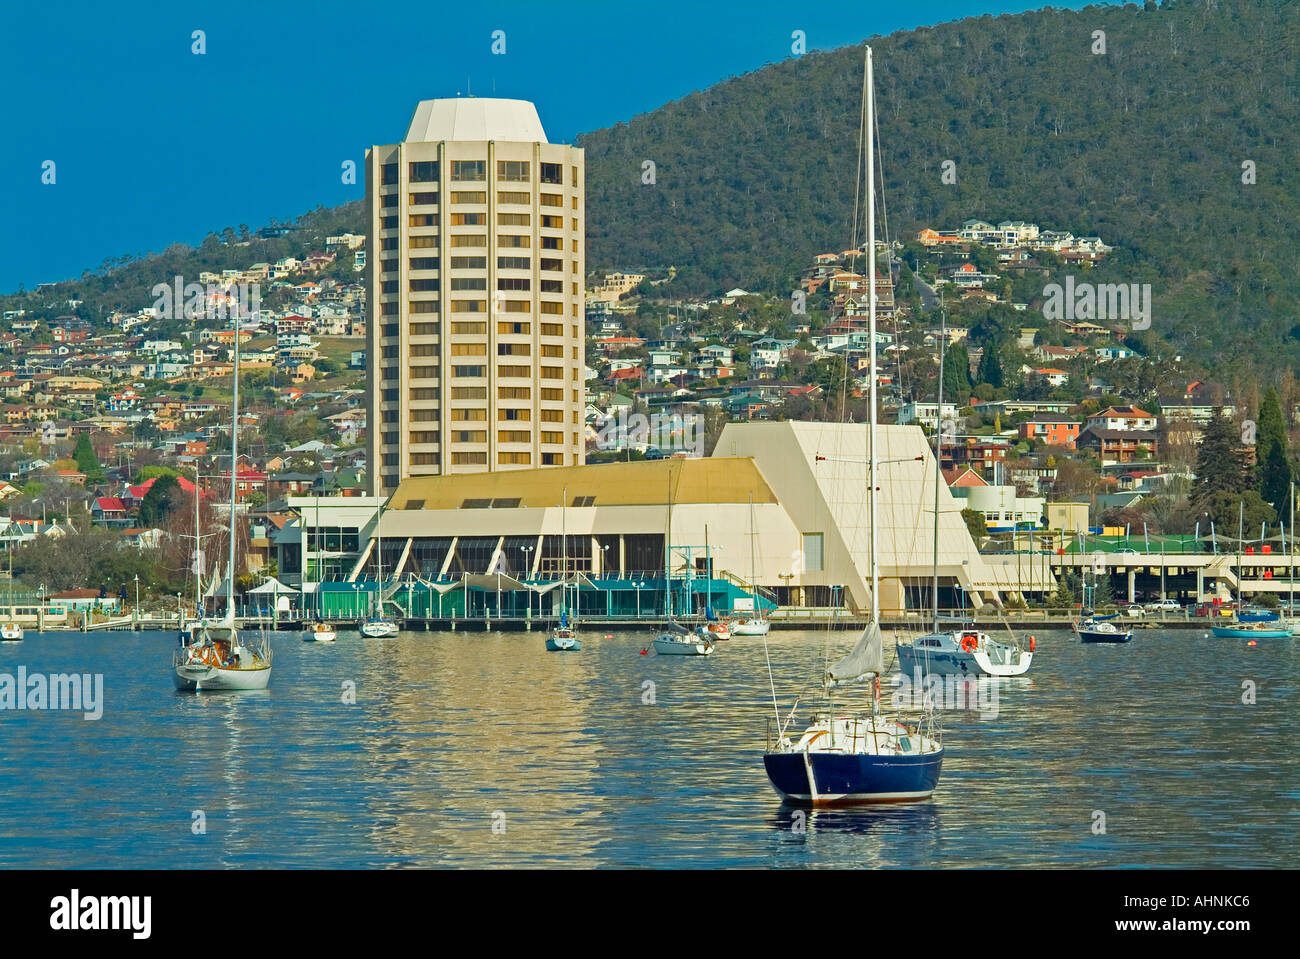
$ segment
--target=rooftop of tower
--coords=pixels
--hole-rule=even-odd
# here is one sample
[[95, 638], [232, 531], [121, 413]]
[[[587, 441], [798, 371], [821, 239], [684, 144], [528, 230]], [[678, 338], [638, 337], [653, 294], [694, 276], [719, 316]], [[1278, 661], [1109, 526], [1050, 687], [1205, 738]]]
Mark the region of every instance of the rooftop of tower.
[[465, 97], [427, 100], [418, 103], [403, 142], [424, 142], [449, 140], [486, 141], [549, 142], [539, 119], [535, 105], [528, 101], [507, 99]]

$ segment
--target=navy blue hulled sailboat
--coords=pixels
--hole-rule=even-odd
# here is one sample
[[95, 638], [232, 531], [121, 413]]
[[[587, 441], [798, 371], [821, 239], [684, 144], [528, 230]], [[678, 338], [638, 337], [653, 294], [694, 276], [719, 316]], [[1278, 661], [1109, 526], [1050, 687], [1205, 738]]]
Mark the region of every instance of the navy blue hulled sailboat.
[[[864, 70], [863, 127], [866, 137], [868, 284], [870, 311], [870, 406], [867, 483], [870, 520], [871, 618], [853, 650], [828, 669], [823, 681], [828, 703], [822, 712], [813, 714], [810, 724], [795, 741], [785, 735], [795, 710], [782, 722], [776, 706], [777, 731], [763, 758], [771, 785], [786, 801], [804, 805], [917, 802], [931, 798], [938, 784], [944, 752], [931, 714], [911, 727], [885, 716], [880, 709], [879, 677], [883, 670], [883, 639], [879, 624], [876, 413], [877, 407], [875, 241], [874, 204], [874, 105], [871, 48], [867, 48]], [[856, 711], [838, 709], [829, 701], [832, 688], [864, 679], [872, 680], [870, 706]]]

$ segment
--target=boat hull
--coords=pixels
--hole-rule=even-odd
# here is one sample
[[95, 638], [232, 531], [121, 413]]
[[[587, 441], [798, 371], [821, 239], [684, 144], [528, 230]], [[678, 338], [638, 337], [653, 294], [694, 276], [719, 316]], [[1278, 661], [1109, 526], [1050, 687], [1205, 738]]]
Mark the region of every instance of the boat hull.
[[992, 663], [979, 649], [973, 652], [941, 650], [935, 651], [900, 645], [897, 649], [899, 667], [905, 675], [913, 675], [919, 670], [922, 674], [939, 675], [1003, 677], [1019, 676], [1028, 671], [1034, 654], [1023, 650], [1015, 662], [1003, 665]]
[[333, 629], [328, 628], [326, 629], [309, 629], [303, 635], [303, 641], [307, 642], [332, 643], [336, 641], [337, 635]]
[[733, 636], [763, 636], [767, 635], [770, 629], [770, 622], [763, 620], [743, 620], [733, 624], [731, 628], [731, 632]]
[[1216, 626], [1211, 628], [1212, 633], [1219, 638], [1245, 638], [1250, 639], [1273, 638], [1289, 638], [1292, 634], [1291, 628], [1242, 629], [1230, 626]]
[[712, 654], [714, 647], [708, 642], [702, 639], [691, 639], [683, 641], [674, 638], [658, 637], [652, 642], [657, 655], [696, 656], [707, 656]]
[[361, 635], [368, 638], [389, 638], [396, 637], [400, 630], [396, 623], [385, 621], [363, 623], [360, 629]]
[[1093, 644], [1119, 644], [1131, 642], [1133, 636], [1132, 631], [1099, 632], [1077, 628], [1076, 632], [1081, 642]]
[[550, 637], [546, 642], [546, 649], [549, 651], [581, 651], [582, 647], [581, 641], [575, 638], [562, 638]]
[[21, 642], [24, 638], [24, 631], [22, 627], [15, 624], [7, 624], [0, 629], [0, 641], [7, 642]]
[[[886, 756], [857, 753], [799, 751], [764, 754], [764, 762], [769, 781], [777, 793], [787, 802], [798, 805], [821, 806], [868, 804], [894, 804], [920, 802], [930, 799], [937, 787], [943, 760], [943, 749], [914, 756]], [[813, 781], [813, 790], [809, 786], [810, 774]]]
[[266, 689], [269, 684], [271, 669], [269, 665], [250, 668], [236, 668], [218, 667], [199, 663], [177, 665], [174, 670], [174, 683], [177, 689], [185, 691], [237, 691]]

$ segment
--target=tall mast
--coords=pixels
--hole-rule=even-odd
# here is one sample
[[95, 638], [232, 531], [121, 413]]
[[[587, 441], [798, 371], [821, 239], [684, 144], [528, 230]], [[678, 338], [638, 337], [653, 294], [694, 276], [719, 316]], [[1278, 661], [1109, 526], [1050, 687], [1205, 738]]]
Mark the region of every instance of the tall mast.
[[667, 515], [665, 545], [665, 591], [666, 609], [668, 620], [672, 621], [671, 582], [671, 522], [672, 500], [672, 477], [670, 464], [667, 473], [668, 477], [667, 500]]
[[567, 487], [562, 487], [562, 583], [562, 616], [567, 608], [567, 591], [568, 587], [567, 574]]
[[1242, 554], [1244, 530], [1244, 499], [1239, 504], [1239, 526], [1237, 575], [1238, 580], [1237, 595], [1237, 616], [1239, 620], [1244, 603], [1243, 576], [1243, 561]]
[[749, 496], [750, 541], [751, 565], [750, 587], [754, 603], [754, 611], [756, 615], [760, 613], [759, 604], [759, 598], [756, 591], [756, 568], [755, 545], [756, 528], [754, 518], [752, 491]]
[[867, 277], [869, 288], [870, 385], [869, 392], [870, 413], [868, 439], [869, 450], [868, 497], [870, 516], [871, 618], [873, 623], [879, 621], [878, 565], [877, 561], [878, 529], [876, 506], [877, 464], [876, 434], [877, 400], [877, 299], [875, 263], [876, 257], [875, 242], [874, 93], [872, 51], [869, 45], [866, 49], [866, 82], [867, 200], [866, 206], [868, 255]]
[[201, 577], [203, 564], [201, 558], [200, 517], [200, 475], [196, 462], [194, 489], [194, 514], [195, 528], [194, 532], [195, 546], [194, 568], [196, 581], [196, 601], [195, 616], [202, 618], [200, 612], [202, 608], [202, 590]]
[[938, 634], [939, 586], [938, 561], [938, 535], [940, 499], [940, 475], [943, 425], [942, 410], [944, 363], [946, 339], [946, 315], [941, 308], [941, 331], [939, 353], [939, 373], [936, 412], [936, 438], [934, 500], [933, 553], [933, 572], [932, 599], [934, 632]]
[[1289, 563], [1289, 593], [1288, 616], [1294, 616], [1294, 556], [1295, 522], [1294, 483], [1289, 485], [1290, 513], [1290, 537], [1288, 553]]
[[376, 525], [377, 553], [377, 596], [378, 612], [381, 619], [383, 614], [383, 600], [382, 596], [383, 588], [382, 563], [382, 534], [381, 530], [382, 510], [382, 497], [377, 494], [376, 499], [377, 512]]
[[234, 380], [232, 408], [233, 412], [231, 442], [230, 540], [229, 549], [229, 567], [227, 577], [227, 619], [233, 621], [234, 613], [233, 585], [236, 556], [236, 523], [235, 512], [237, 493], [237, 447], [239, 423], [239, 407], [240, 335], [239, 309], [235, 308], [233, 376]]

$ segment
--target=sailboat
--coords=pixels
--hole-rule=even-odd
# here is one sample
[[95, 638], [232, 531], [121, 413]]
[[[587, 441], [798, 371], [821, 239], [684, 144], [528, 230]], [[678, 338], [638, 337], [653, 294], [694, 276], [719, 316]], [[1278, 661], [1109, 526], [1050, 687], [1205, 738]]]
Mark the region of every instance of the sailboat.
[[[919, 802], [930, 798], [936, 789], [945, 753], [931, 715], [912, 727], [896, 721], [881, 713], [879, 677], [883, 669], [883, 639], [879, 622], [878, 516], [876, 507], [877, 465], [876, 281], [875, 276], [874, 90], [871, 47], [865, 50], [863, 93], [863, 134], [866, 138], [867, 222], [870, 347], [870, 415], [868, 429], [868, 486], [871, 616], [855, 647], [825, 672], [823, 686], [827, 699], [827, 711], [813, 714], [811, 723], [795, 741], [786, 735], [798, 705], [798, 700], [783, 723], [776, 701], [775, 684], [772, 678], [774, 711], [777, 719], [775, 743], [769, 742], [763, 758], [770, 785], [789, 803], [812, 805]], [[831, 700], [831, 692], [836, 686], [872, 678], [870, 708], [856, 713], [838, 710]]]
[[382, 519], [382, 503], [379, 503], [377, 509], [376, 534], [377, 539], [376, 546], [378, 607], [360, 626], [361, 635], [368, 638], [392, 638], [399, 634], [399, 625], [383, 615], [384, 587], [382, 565], [382, 534], [379, 525]]
[[712, 606], [713, 582], [713, 571], [708, 534], [708, 527], [706, 523], [705, 528], [705, 538], [707, 581], [705, 611], [705, 622], [696, 627], [695, 631], [697, 635], [713, 641], [725, 641], [731, 638], [730, 620], [720, 619]]
[[201, 526], [200, 511], [201, 492], [200, 487], [201, 477], [196, 467], [194, 485], [194, 550], [193, 569], [195, 576], [195, 596], [194, 619], [182, 615], [179, 640], [182, 646], [194, 643], [198, 635], [201, 624], [203, 605], [203, 587], [202, 583], [203, 565], [203, 556], [200, 531]]
[[669, 469], [666, 531], [665, 544], [665, 605], [667, 621], [663, 629], [652, 642], [653, 647], [658, 655], [695, 656], [710, 656], [715, 648], [711, 639], [695, 634], [677, 622], [673, 616], [671, 582], [672, 476], [670, 464]]
[[756, 587], [756, 563], [754, 539], [757, 534], [754, 518], [752, 494], [750, 500], [750, 543], [751, 560], [750, 581], [749, 585], [754, 604], [754, 612], [752, 616], [739, 618], [732, 626], [732, 634], [738, 636], [767, 636], [771, 623], [764, 617], [760, 599]]
[[1287, 545], [1289, 584], [1289, 593], [1287, 607], [1288, 615], [1281, 621], [1289, 630], [1292, 636], [1300, 635], [1300, 617], [1296, 617], [1296, 611], [1294, 589], [1295, 555], [1295, 519], [1294, 496], [1294, 484], [1290, 484], [1290, 539]]
[[1290, 626], [1274, 621], [1278, 617], [1270, 615], [1267, 621], [1260, 616], [1252, 616], [1244, 612], [1245, 599], [1241, 581], [1243, 577], [1243, 562], [1241, 556], [1241, 546], [1244, 535], [1244, 501], [1239, 504], [1239, 523], [1237, 576], [1238, 580], [1236, 621], [1225, 625], [1216, 625], [1211, 627], [1212, 634], [1218, 638], [1290, 638], [1292, 631]]
[[1106, 643], [1113, 644], [1130, 642], [1134, 636], [1132, 630], [1121, 628], [1111, 621], [1119, 614], [1105, 617], [1097, 616], [1092, 609], [1096, 586], [1090, 588], [1087, 584], [1087, 567], [1082, 570], [1080, 617], [1072, 623], [1072, 628], [1082, 643]]
[[12, 618], [14, 614], [12, 550], [11, 545], [8, 550], [9, 570], [8, 569], [9, 589], [8, 614], [10, 618], [0, 625], [0, 641], [9, 642], [15, 642], [22, 641], [24, 637], [24, 631], [22, 626]]
[[[932, 632], [909, 643], [896, 645], [896, 653], [900, 668], [906, 676], [938, 675], [1008, 677], [1021, 675], [1029, 669], [1033, 656], [1033, 639], [1030, 650], [1023, 650], [1016, 644], [994, 640], [990, 635], [971, 626], [962, 626], [948, 630], [940, 630], [938, 598], [939, 589], [938, 558], [939, 516], [943, 430], [941, 424], [936, 433], [933, 546]], [[942, 412], [945, 332], [941, 326], [939, 364], [939, 381], [936, 409]]]
[[227, 572], [225, 616], [218, 620], [203, 620], [198, 626], [197, 637], [190, 641], [182, 633], [180, 646], [173, 654], [173, 680], [178, 689], [191, 691], [210, 690], [254, 690], [267, 688], [270, 678], [272, 657], [269, 639], [265, 634], [257, 638], [241, 639], [235, 619], [234, 588], [237, 543], [236, 519], [239, 412], [239, 322], [237, 313], [235, 321], [231, 445], [229, 540], [229, 564]]
[[546, 650], [551, 651], [581, 651], [582, 645], [577, 635], [576, 620], [571, 624], [568, 618], [568, 595], [569, 585], [568, 581], [569, 571], [567, 563], [567, 487], [562, 491], [562, 544], [561, 615], [559, 624], [546, 641]]
[[[336, 639], [336, 632], [330, 624], [322, 620], [308, 620], [304, 623], [305, 629], [301, 639], [306, 642], [333, 643]], [[307, 556], [309, 541], [304, 536], [302, 552], [302, 558], [304, 581], [307, 577], [310, 566]], [[319, 543], [319, 493], [316, 504], [316, 522], [313, 531]], [[312, 592], [312, 599], [316, 614], [319, 615], [319, 590]], [[306, 603], [308, 594], [305, 581], [302, 588], [303, 603]]]

